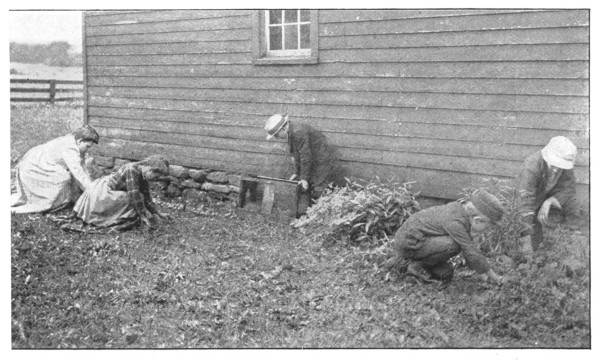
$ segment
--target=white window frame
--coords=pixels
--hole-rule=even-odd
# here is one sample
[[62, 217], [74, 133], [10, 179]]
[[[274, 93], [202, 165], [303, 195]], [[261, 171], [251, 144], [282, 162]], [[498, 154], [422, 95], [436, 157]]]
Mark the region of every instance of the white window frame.
[[[285, 23], [285, 12], [291, 10], [291, 9], [282, 9], [282, 24], [270, 25], [270, 14], [271, 10], [265, 10], [265, 19], [264, 23], [265, 27], [265, 36], [267, 56], [280, 57], [303, 56], [310, 56], [311, 48], [300, 48], [301, 42], [301, 25], [311, 24], [311, 21], [303, 22], [299, 19], [295, 22], [289, 23]], [[285, 29], [290, 24], [296, 24], [298, 36], [296, 49], [283, 49], [286, 42], [285, 33]], [[270, 39], [270, 29], [276, 27], [281, 27], [282, 41], [281, 46], [282, 50], [270, 50], [271, 46]], [[303, 9], [293, 9], [294, 10], [310, 11]]]
[[[273, 65], [318, 64], [318, 10], [306, 10], [310, 11], [310, 49], [278, 50], [269, 50], [269, 29], [268, 31], [269, 10], [255, 10], [253, 20], [253, 54], [252, 63], [255, 65]], [[299, 18], [297, 24], [306, 24], [306, 22], [301, 22]], [[298, 41], [302, 40], [299, 32], [298, 37]], [[282, 41], [286, 40], [282, 34]]]

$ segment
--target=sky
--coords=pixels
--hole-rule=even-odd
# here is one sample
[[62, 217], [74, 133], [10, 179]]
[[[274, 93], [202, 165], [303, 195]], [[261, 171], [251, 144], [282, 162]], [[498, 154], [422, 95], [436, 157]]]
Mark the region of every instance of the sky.
[[71, 46], [71, 50], [75, 52], [81, 52], [82, 44], [82, 11], [13, 11], [9, 11], [9, 42], [48, 44], [54, 41], [67, 41]]

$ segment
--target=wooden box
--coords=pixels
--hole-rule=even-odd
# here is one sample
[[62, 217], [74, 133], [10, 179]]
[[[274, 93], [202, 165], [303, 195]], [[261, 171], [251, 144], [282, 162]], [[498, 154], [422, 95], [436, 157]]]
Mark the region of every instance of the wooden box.
[[272, 220], [283, 222], [288, 222], [304, 214], [310, 203], [310, 191], [302, 191], [297, 182], [289, 180], [249, 175], [244, 175], [241, 179], [240, 190], [237, 205], [238, 212], [251, 212], [258, 213]]

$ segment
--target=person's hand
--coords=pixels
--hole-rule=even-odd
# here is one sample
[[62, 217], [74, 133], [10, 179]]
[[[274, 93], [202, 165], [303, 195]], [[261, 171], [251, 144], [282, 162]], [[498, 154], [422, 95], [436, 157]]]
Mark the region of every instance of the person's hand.
[[141, 217], [142, 224], [149, 228], [152, 226], [150, 219], [147, 217]]
[[84, 166], [89, 167], [90, 167], [95, 164], [95, 160], [93, 156], [86, 156], [84, 162]]
[[293, 181], [298, 178], [298, 175], [297, 174], [293, 174], [290, 178], [290, 179], [288, 180]]
[[485, 274], [487, 276], [483, 277], [487, 280], [488, 278], [494, 281], [496, 284], [501, 285], [504, 283], [505, 279], [501, 276], [497, 274], [491, 269]]
[[546, 199], [538, 212], [538, 216], [537, 217], [539, 222], [545, 225], [547, 224], [548, 217], [549, 211], [552, 206], [557, 206], [555, 207], [561, 208], [561, 206], [557, 199], [553, 197], [549, 197], [551, 198]]
[[303, 187], [301, 188], [305, 191], [308, 190], [308, 184], [307, 180], [301, 180], [297, 183]]

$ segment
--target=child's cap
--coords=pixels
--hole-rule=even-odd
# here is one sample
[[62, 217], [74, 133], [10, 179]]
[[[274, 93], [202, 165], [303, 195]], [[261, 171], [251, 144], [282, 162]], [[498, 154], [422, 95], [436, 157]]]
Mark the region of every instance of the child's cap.
[[494, 196], [490, 194], [484, 190], [477, 190], [472, 196], [470, 200], [477, 210], [490, 219], [495, 223], [500, 222], [505, 212], [504, 208], [500, 201]]

